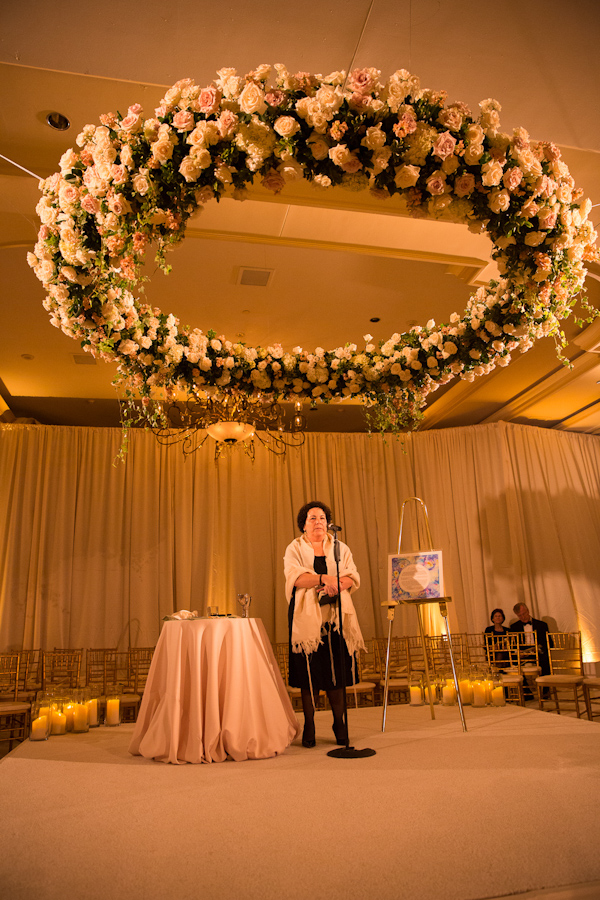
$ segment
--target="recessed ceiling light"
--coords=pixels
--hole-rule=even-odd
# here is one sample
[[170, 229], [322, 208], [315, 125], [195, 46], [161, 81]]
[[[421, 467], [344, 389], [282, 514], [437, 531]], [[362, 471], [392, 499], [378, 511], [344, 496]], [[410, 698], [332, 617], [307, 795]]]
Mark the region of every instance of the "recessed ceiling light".
[[24, 353], [25, 354], [21, 354], [21, 358], [25, 360], [30, 361], [34, 359], [34, 357], [32, 354]]
[[379, 322], [380, 321], [380, 317], [376, 316], [371, 318], [370, 317], [370, 322], [375, 323]]
[[49, 126], [55, 130], [60, 131], [65, 131], [69, 129], [71, 124], [68, 118], [59, 112], [51, 112], [46, 116], [46, 121]]

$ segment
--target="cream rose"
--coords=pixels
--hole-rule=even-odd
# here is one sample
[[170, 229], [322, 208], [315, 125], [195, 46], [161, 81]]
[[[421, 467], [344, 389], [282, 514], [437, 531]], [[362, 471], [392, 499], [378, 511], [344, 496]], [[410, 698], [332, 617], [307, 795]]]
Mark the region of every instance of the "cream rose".
[[239, 96], [238, 101], [241, 111], [247, 114], [251, 114], [255, 113], [262, 114], [266, 111], [265, 93], [253, 82], [248, 82]]
[[417, 183], [420, 173], [420, 168], [413, 165], [404, 165], [395, 169], [395, 177], [394, 181], [396, 186], [401, 189], [412, 187]]
[[297, 120], [291, 116], [281, 116], [274, 122], [273, 127], [274, 131], [282, 137], [285, 138], [290, 138], [299, 130], [300, 126]]

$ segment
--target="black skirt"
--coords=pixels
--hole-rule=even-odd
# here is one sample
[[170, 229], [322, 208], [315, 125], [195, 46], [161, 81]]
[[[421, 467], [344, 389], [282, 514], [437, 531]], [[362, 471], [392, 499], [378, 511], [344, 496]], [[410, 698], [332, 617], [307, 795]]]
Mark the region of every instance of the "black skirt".
[[[338, 632], [333, 630], [328, 623], [325, 624], [322, 642], [316, 651], [307, 656], [302, 652], [298, 653], [292, 652], [291, 642], [292, 626], [295, 607], [295, 588], [288, 607], [289, 643], [289, 683], [291, 687], [309, 689], [312, 682], [313, 692], [334, 690], [342, 687], [342, 658], [344, 662], [345, 674], [345, 682], [347, 686], [354, 684], [354, 668], [351, 657], [347, 649], [345, 641], [341, 640]], [[326, 558], [315, 556], [314, 568], [316, 574], [327, 574]], [[310, 682], [307, 669], [307, 657], [310, 668]], [[332, 675], [332, 658], [335, 675], [335, 684]]]

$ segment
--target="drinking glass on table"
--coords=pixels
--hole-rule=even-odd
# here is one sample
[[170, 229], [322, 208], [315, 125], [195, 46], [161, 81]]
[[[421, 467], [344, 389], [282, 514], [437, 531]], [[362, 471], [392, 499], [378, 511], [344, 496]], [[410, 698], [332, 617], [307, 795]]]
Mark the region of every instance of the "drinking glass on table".
[[243, 609], [242, 618], [248, 618], [248, 612], [249, 608], [252, 598], [248, 593], [237, 593], [237, 601]]

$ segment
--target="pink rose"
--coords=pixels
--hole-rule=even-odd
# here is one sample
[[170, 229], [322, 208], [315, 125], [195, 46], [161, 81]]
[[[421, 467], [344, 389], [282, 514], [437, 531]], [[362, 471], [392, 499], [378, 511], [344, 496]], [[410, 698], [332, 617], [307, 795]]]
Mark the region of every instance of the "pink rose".
[[454, 180], [454, 193], [459, 197], [465, 197], [472, 193], [475, 187], [475, 179], [472, 173], [465, 173]]
[[433, 195], [440, 195], [446, 192], [447, 183], [444, 173], [438, 170], [432, 173], [427, 180], [426, 185], [428, 192]]
[[205, 186], [196, 192], [196, 201], [200, 204], [205, 204], [214, 197], [214, 191], [212, 187], [208, 186]]
[[538, 213], [538, 218], [539, 228], [543, 230], [550, 230], [555, 227], [557, 220], [557, 211], [548, 207], [541, 209]]
[[510, 192], [514, 192], [520, 184], [523, 178], [523, 173], [519, 167], [515, 166], [505, 171], [502, 180], [503, 184]]
[[265, 100], [268, 105], [272, 107], [279, 107], [285, 98], [285, 94], [281, 90], [269, 91], [265, 96]]
[[132, 113], [130, 108], [127, 116], [120, 121], [120, 128], [128, 133], [134, 133], [140, 130], [141, 124], [141, 116], [137, 113]]
[[107, 201], [109, 208], [115, 215], [120, 216], [131, 211], [131, 207], [127, 199], [121, 194], [116, 194], [109, 197]]
[[447, 131], [439, 135], [432, 149], [432, 153], [441, 159], [445, 159], [453, 155], [456, 144], [456, 139]]
[[97, 213], [100, 209], [100, 203], [98, 199], [89, 194], [85, 194], [87, 195], [82, 199], [81, 204], [82, 208], [89, 214], [93, 215]]
[[349, 174], [354, 174], [362, 168], [362, 164], [356, 154], [352, 153], [341, 165], [343, 171]]
[[378, 70], [372, 68], [354, 69], [348, 77], [347, 84], [347, 89], [354, 93], [363, 94], [371, 91], [376, 85], [379, 74]]
[[230, 110], [223, 110], [221, 113], [217, 121], [219, 135], [223, 138], [228, 138], [233, 134], [239, 118]]
[[263, 187], [276, 193], [278, 193], [282, 190], [286, 183], [284, 178], [277, 170], [271, 169], [264, 177], [261, 183]]
[[405, 111], [393, 127], [394, 133], [399, 140], [411, 134], [416, 130], [417, 122], [415, 114], [412, 108]]
[[198, 111], [206, 115], [214, 114], [218, 110], [222, 96], [221, 92], [212, 86], [208, 86], [200, 91], [196, 104]]
[[173, 127], [180, 132], [190, 131], [194, 128], [195, 122], [193, 113], [188, 110], [181, 110], [174, 115], [173, 120]]
[[113, 184], [118, 185], [125, 183], [127, 180], [128, 175], [126, 167], [122, 165], [113, 164], [111, 168], [111, 177]]

